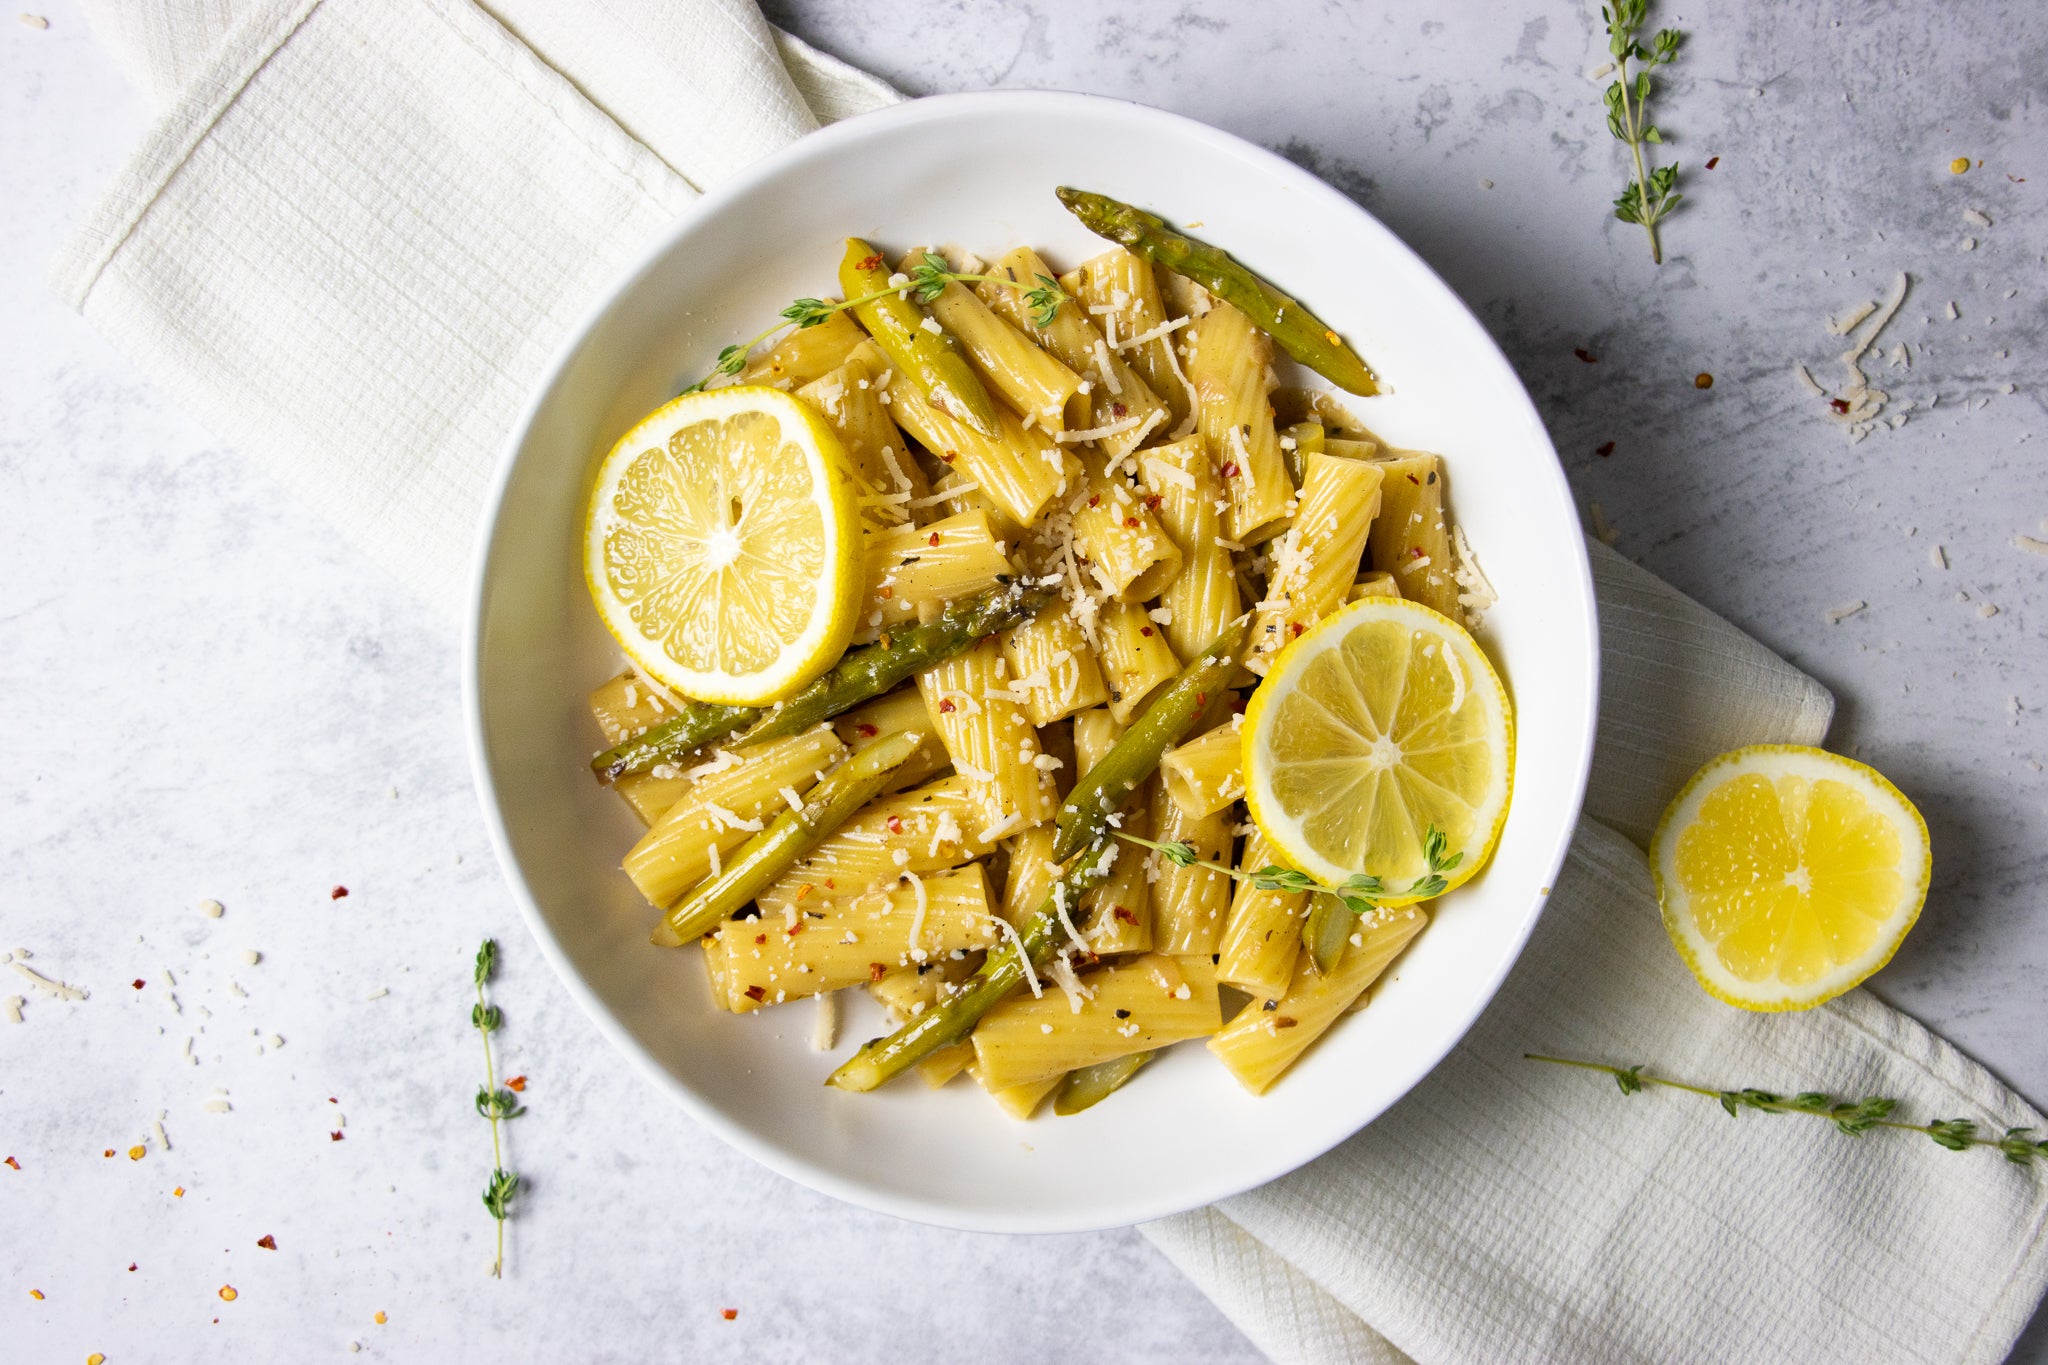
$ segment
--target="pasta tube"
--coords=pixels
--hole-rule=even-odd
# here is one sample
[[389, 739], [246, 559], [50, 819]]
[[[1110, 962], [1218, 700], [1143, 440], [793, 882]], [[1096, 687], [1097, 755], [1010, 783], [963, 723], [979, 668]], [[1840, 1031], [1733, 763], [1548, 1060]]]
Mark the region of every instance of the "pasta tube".
[[918, 674], [919, 691], [958, 773], [968, 779], [980, 808], [971, 834], [988, 842], [1048, 820], [1058, 807], [1049, 772], [1037, 762], [1041, 755], [1034, 730], [1010, 688], [1006, 661], [996, 640], [985, 639], [971, 649]]
[[[1119, 842], [1106, 880], [1081, 898], [1076, 922], [1087, 925], [1082, 935], [1090, 951], [1100, 956], [1143, 951], [1151, 947], [1153, 938], [1145, 856], [1134, 846]], [[1102, 707], [1075, 716], [1074, 735], [1077, 767], [1084, 773], [1091, 771], [1108, 755], [1125, 732], [1125, 725]], [[1122, 801], [1113, 827], [1142, 838], [1150, 837], [1150, 796], [1154, 785], [1149, 777]]]
[[1397, 597], [1401, 594], [1392, 574], [1374, 569], [1362, 575], [1351, 587], [1347, 600], [1355, 601], [1374, 596]]
[[932, 619], [947, 603], [996, 587], [1014, 571], [985, 515], [974, 511], [924, 525], [904, 525], [888, 531], [872, 532], [865, 539], [867, 602], [855, 641], [863, 643], [876, 639], [884, 631], [908, 621]]
[[1391, 573], [1404, 597], [1424, 604], [1458, 622], [1464, 622], [1458, 585], [1453, 574], [1453, 551], [1444, 512], [1444, 484], [1440, 459], [1432, 454], [1413, 454], [1376, 461], [1383, 474], [1381, 514], [1374, 523], [1368, 546], [1372, 569]]
[[766, 826], [763, 817], [786, 807], [783, 788], [800, 792], [812, 785], [817, 775], [843, 758], [847, 750], [830, 728], [820, 728], [726, 752], [690, 770], [695, 778], [686, 793], [639, 840], [624, 858], [624, 870], [650, 902], [665, 909], [709, 874], [714, 858], [721, 859]]
[[993, 1091], [1062, 1077], [1072, 1070], [1190, 1038], [1208, 1036], [1222, 1027], [1215, 972], [1206, 960], [1149, 954], [1087, 975], [1082, 981], [1085, 991], [1073, 997], [1052, 990], [1039, 997], [1014, 995], [986, 1013], [972, 1036], [980, 1079]]
[[884, 403], [878, 382], [882, 368], [857, 351], [839, 366], [798, 390], [798, 396], [819, 411], [841, 442], [855, 468], [861, 487], [863, 524], [872, 529], [886, 529], [914, 519], [915, 503], [930, 493], [922, 473]]
[[[960, 344], [995, 391], [1021, 416], [1051, 431], [1086, 427], [1091, 404], [1079, 375], [995, 312], [979, 297], [957, 282], [951, 282], [925, 307]], [[931, 252], [919, 249], [900, 265], [906, 271]]]
[[1089, 455], [1083, 460], [1084, 480], [1070, 507], [1072, 533], [1076, 549], [1087, 559], [1090, 573], [1108, 596], [1123, 602], [1142, 602], [1155, 596], [1182, 571], [1183, 551], [1161, 528], [1145, 498], [1124, 479], [1110, 473], [1107, 460], [1101, 455]]
[[1122, 248], [1113, 248], [1060, 278], [1063, 290], [1080, 300], [1090, 317], [1096, 320], [1112, 353], [1121, 355], [1167, 405], [1172, 426], [1177, 428], [1190, 417], [1191, 393], [1172, 352], [1174, 327], [1169, 325], [1164, 301], [1152, 265]]
[[1060, 864], [1052, 859], [1054, 832], [1051, 827], [1041, 825], [1020, 833], [1011, 840], [1010, 857], [1002, 903], [1001, 913], [1010, 924], [1021, 927], [1050, 895], [1061, 874]]
[[950, 760], [924, 706], [922, 697], [914, 685], [906, 686], [842, 714], [831, 722], [833, 729], [850, 751], [858, 752], [897, 733], [914, 730], [926, 737], [917, 755], [893, 773], [883, 792], [900, 790], [915, 785], [950, 766]]
[[990, 846], [972, 833], [980, 822], [980, 801], [967, 778], [954, 775], [871, 802], [799, 860], [756, 898], [763, 913], [772, 917], [791, 909], [824, 909], [861, 895], [906, 871], [922, 874], [951, 869], [985, 854]]
[[[1260, 890], [1247, 880], [1238, 882], [1219, 950], [1218, 979], [1243, 989], [1258, 1001], [1278, 998], [1286, 989], [1300, 949], [1301, 926], [1308, 899], [1307, 893]], [[1274, 853], [1264, 834], [1255, 831], [1246, 843], [1237, 868], [1248, 873], [1276, 863]]]
[[987, 439], [997, 436], [995, 405], [973, 369], [944, 329], [931, 320], [891, 285], [881, 254], [859, 238], [848, 238], [839, 271], [840, 283], [857, 319], [924, 401]]
[[1160, 594], [1160, 607], [1169, 615], [1163, 626], [1174, 653], [1185, 661], [1199, 655], [1240, 613], [1242, 602], [1230, 550], [1218, 543], [1223, 534], [1218, 504], [1224, 500], [1223, 486], [1203, 438], [1193, 437], [1143, 452], [1139, 467], [1146, 486], [1159, 501], [1158, 516], [1167, 533], [1184, 552], [1183, 570]]
[[1245, 793], [1242, 765], [1242, 730], [1234, 724], [1223, 724], [1189, 740], [1167, 753], [1160, 763], [1164, 787], [1176, 806], [1190, 817], [1197, 818], [1225, 810]]
[[1285, 991], [1269, 1006], [1256, 999], [1210, 1040], [1209, 1047], [1244, 1086], [1254, 1094], [1262, 1093], [1360, 996], [1428, 922], [1426, 914], [1416, 906], [1370, 911], [1331, 974], [1317, 974], [1305, 959], [1297, 963]]
[[[1231, 879], [1220, 872], [1198, 866], [1182, 867], [1154, 852], [1146, 857], [1155, 948], [1173, 956], [1215, 955], [1231, 900]], [[1151, 803], [1153, 837], [1160, 842], [1189, 844], [1198, 861], [1228, 864], [1233, 842], [1228, 812], [1219, 810], [1199, 817], [1190, 815], [1158, 785], [1154, 785]]]
[[1003, 650], [1013, 681], [1012, 691], [1023, 694], [1023, 708], [1033, 726], [1040, 727], [1106, 701], [1109, 692], [1094, 652], [1066, 603], [1051, 605], [1032, 620], [1013, 628], [1003, 636]]
[[892, 416], [943, 463], [959, 470], [1015, 524], [1027, 528], [1035, 524], [1049, 503], [1067, 488], [1078, 469], [1071, 457], [1043, 429], [1026, 427], [1005, 407], [996, 409], [987, 435], [928, 402], [913, 384], [896, 375], [887, 380], [886, 391]]
[[795, 390], [814, 381], [841, 365], [854, 349], [869, 339], [846, 310], [831, 312], [823, 322], [811, 327], [792, 330], [767, 352], [751, 359], [738, 375], [737, 383], [767, 385], [786, 390]]
[[1265, 597], [1257, 606], [1247, 667], [1262, 677], [1282, 648], [1313, 624], [1342, 605], [1357, 574], [1370, 527], [1379, 511], [1382, 474], [1377, 465], [1313, 452], [1304, 459], [1304, 476], [1291, 529], [1277, 542]]
[[1127, 723], [1180, 671], [1179, 662], [1159, 627], [1142, 604], [1111, 602], [1101, 607], [1096, 630], [1102, 666], [1109, 689], [1109, 708], [1119, 721]]
[[1294, 493], [1282, 458], [1269, 401], [1273, 386], [1271, 343], [1240, 310], [1219, 304], [1197, 322], [1188, 373], [1199, 400], [1197, 428], [1214, 458], [1229, 502], [1222, 515], [1229, 538], [1248, 545], [1277, 533]]

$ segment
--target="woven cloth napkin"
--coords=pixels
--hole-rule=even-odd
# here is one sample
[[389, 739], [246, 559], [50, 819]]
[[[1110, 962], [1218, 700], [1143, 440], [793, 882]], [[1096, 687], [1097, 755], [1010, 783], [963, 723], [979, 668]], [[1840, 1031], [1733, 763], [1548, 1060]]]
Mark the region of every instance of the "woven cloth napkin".
[[[1833, 709], [1827, 692], [1725, 622], [1596, 544], [1604, 671], [1601, 725], [1586, 816], [1529, 950], [1488, 1012], [1452, 1056], [1385, 1117], [1319, 1161], [1262, 1189], [1144, 1230], [1276, 1361], [2000, 1360], [2048, 1283], [2048, 1181], [1986, 1153], [1948, 1154], [1912, 1134], [1847, 1138], [1809, 1117], [1725, 1116], [1710, 1102], [1663, 1090], [1624, 1098], [1605, 1077], [1523, 1061], [1529, 1051], [1638, 1062], [1713, 1084], [1890, 1095], [1914, 1118], [1969, 1117], [1990, 1128], [2043, 1123], [2031, 1108], [1943, 1041], [1861, 991], [1799, 1016], [1753, 1016], [1717, 1005], [1696, 988], [1664, 940], [1640, 843], [1681, 779], [1709, 755], [1744, 742], [1819, 742]], [[750, 0], [492, 0], [86, 0], [107, 47], [162, 108], [159, 122], [53, 269], [59, 292], [179, 403], [333, 520], [339, 531], [428, 600], [456, 614], [478, 511], [495, 455], [542, 367], [592, 300], [705, 186], [827, 121], [895, 101], [892, 90], [768, 27]]]

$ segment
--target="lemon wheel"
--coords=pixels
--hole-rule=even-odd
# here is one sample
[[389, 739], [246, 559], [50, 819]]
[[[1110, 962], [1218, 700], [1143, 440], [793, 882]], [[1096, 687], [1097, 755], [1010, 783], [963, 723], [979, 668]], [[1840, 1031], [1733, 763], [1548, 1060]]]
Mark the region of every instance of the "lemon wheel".
[[1739, 749], [1714, 759], [1696, 774], [1667, 809], [1651, 842], [1651, 862], [1667, 932], [1704, 989], [1727, 1003], [1762, 1012], [1811, 1008], [1852, 988], [1887, 963], [1918, 917], [1930, 881], [1931, 856], [1926, 827], [1916, 807], [1880, 774], [1862, 763], [1814, 748], [1765, 745]]
[[[1248, 706], [1242, 739], [1248, 803], [1254, 820], [1287, 864], [1333, 885], [1359, 874], [1380, 878], [1382, 904], [1405, 905], [1441, 893], [1474, 876], [1489, 855], [1505, 820], [1512, 783], [1513, 731], [1510, 702], [1496, 671], [1469, 632], [1421, 603], [1371, 596], [1328, 617], [1282, 651]], [[1435, 863], [1428, 854], [1432, 827], [1443, 836]]]
[[768, 704], [796, 692], [843, 653], [855, 625], [862, 571], [854, 476], [841, 444], [816, 413], [783, 391], [762, 387], [734, 386], [682, 396], [651, 414], [620, 439], [600, 464], [586, 512], [585, 572], [592, 599], [604, 623], [636, 665], [661, 683], [693, 698], [736, 705]]

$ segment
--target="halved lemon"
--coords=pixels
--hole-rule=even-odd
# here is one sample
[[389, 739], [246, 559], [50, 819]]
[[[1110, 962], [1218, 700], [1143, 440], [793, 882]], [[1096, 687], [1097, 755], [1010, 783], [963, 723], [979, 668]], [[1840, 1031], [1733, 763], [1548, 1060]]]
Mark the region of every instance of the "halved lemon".
[[[1421, 604], [1397, 598], [1369, 597], [1330, 615], [1283, 650], [1247, 707], [1242, 741], [1248, 803], [1254, 820], [1287, 864], [1333, 885], [1360, 873], [1380, 878], [1382, 904], [1401, 905], [1428, 898], [1468, 880], [1485, 863], [1504, 823], [1512, 784], [1513, 732], [1511, 709], [1503, 684], [1474, 638], [1455, 622]], [[1428, 857], [1431, 828], [1443, 835], [1435, 863]]]
[[765, 705], [798, 691], [843, 652], [854, 629], [863, 577], [854, 475], [844, 448], [818, 414], [788, 394], [772, 388], [738, 385], [684, 395], [654, 412], [621, 438], [599, 466], [587, 508], [584, 558], [589, 591], [604, 623], [636, 665], [663, 684], [693, 698], [736, 705]]
[[1887, 963], [1918, 917], [1930, 881], [1931, 857], [1925, 822], [1911, 802], [1875, 769], [1838, 755], [1801, 746], [1759, 745], [1730, 751], [1704, 765], [1667, 809], [1650, 843], [1651, 862], [1668, 934], [1705, 990], [1727, 1003], [1762, 1012], [1811, 1008], [1854, 987]]

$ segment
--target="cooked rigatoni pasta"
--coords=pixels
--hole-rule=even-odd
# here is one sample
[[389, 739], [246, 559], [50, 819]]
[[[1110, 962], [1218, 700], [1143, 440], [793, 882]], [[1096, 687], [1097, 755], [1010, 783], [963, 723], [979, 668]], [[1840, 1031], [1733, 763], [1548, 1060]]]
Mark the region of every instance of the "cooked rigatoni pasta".
[[1066, 716], [1106, 702], [1109, 691], [1092, 647], [1066, 604], [1054, 604], [1031, 620], [1004, 633], [1003, 651], [1010, 668], [1013, 691], [1022, 694], [1025, 711], [1033, 726], [1042, 728]]
[[991, 841], [1050, 818], [1057, 806], [1047, 765], [1043, 765], [1035, 731], [1010, 687], [1007, 662], [997, 641], [986, 638], [970, 650], [918, 673], [917, 682], [928, 712], [959, 774], [968, 779], [981, 809], [974, 837]]
[[1102, 332], [1111, 352], [1124, 358], [1169, 408], [1171, 425], [1177, 429], [1187, 422], [1192, 411], [1192, 393], [1173, 348], [1174, 333], [1188, 325], [1189, 318], [1169, 319], [1152, 264], [1119, 247], [1092, 258], [1060, 279], [1063, 289], [1080, 299]]
[[725, 950], [724, 977], [729, 1007], [738, 1012], [871, 981], [879, 966], [884, 973], [959, 951], [990, 947], [1001, 935], [989, 907], [985, 877], [978, 866], [922, 877], [908, 873], [891, 886], [829, 910], [797, 913], [787, 917], [729, 921], [718, 933]]
[[973, 1035], [979, 1075], [993, 1092], [1061, 1076], [1070, 1070], [1217, 1032], [1222, 1023], [1215, 970], [1205, 959], [1148, 954], [1083, 976], [1074, 994], [1050, 989], [1040, 996], [1014, 995], [985, 1015]]
[[1128, 723], [1146, 703], [1180, 671], [1180, 663], [1150, 611], [1143, 604], [1112, 602], [1102, 606], [1096, 628], [1100, 660], [1110, 693], [1108, 707], [1120, 722]]
[[[1021, 291], [990, 280], [976, 287], [990, 307], [1033, 337], [1064, 364], [1084, 377], [1093, 406], [1091, 416], [1093, 439], [1111, 460], [1119, 459], [1151, 437], [1171, 429], [1171, 412], [1135, 369], [1110, 349], [1101, 331], [1075, 309], [1060, 308], [1046, 327], [1039, 328]], [[1029, 247], [1021, 247], [1004, 256], [990, 272], [1024, 284], [1052, 275], [1049, 266]], [[1062, 434], [1070, 440], [1078, 434], [1072, 429]]]
[[[1091, 405], [1080, 376], [993, 310], [982, 299], [958, 283], [950, 283], [925, 307], [958, 342], [993, 388], [1023, 419], [1054, 432], [1087, 426]], [[928, 253], [921, 249], [906, 260], [906, 266], [914, 264]]]
[[1062, 445], [1037, 426], [1026, 429], [1006, 407], [997, 411], [998, 435], [992, 438], [933, 406], [899, 373], [887, 379], [886, 392], [892, 417], [943, 463], [962, 472], [1016, 524], [1027, 528], [1036, 522], [1048, 504], [1068, 488], [1079, 467]]
[[1273, 562], [1264, 599], [1257, 604], [1248, 669], [1262, 676], [1284, 646], [1343, 603], [1357, 575], [1370, 528], [1380, 508], [1381, 468], [1368, 463], [1318, 452], [1305, 456], [1303, 479], [1291, 528], [1272, 545]]
[[971, 511], [923, 525], [906, 525], [866, 536], [864, 545], [867, 596], [856, 641], [866, 641], [895, 625], [936, 615], [944, 603], [991, 588], [1014, 570], [985, 514]]
[[[1246, 991], [1257, 1000], [1277, 998], [1285, 989], [1296, 964], [1304, 915], [1309, 898], [1306, 893], [1260, 889], [1247, 880], [1238, 883], [1219, 948], [1218, 979]], [[1238, 863], [1239, 870], [1248, 875], [1278, 863], [1266, 835], [1256, 831], [1247, 839]]]
[[1165, 615], [1164, 628], [1173, 651], [1184, 662], [1204, 651], [1240, 612], [1242, 602], [1232, 552], [1222, 543], [1223, 486], [1204, 439], [1192, 437], [1145, 451], [1140, 461], [1144, 483], [1159, 501], [1157, 511], [1164, 528], [1184, 552], [1183, 568], [1158, 597]]
[[1434, 454], [1408, 454], [1376, 461], [1382, 472], [1381, 512], [1372, 529], [1369, 548], [1372, 569], [1392, 574], [1403, 598], [1419, 602], [1461, 623], [1463, 618], [1454, 568], [1453, 549], [1444, 511], [1444, 483], [1441, 462]]
[[1199, 400], [1197, 427], [1217, 465], [1229, 503], [1223, 514], [1226, 533], [1235, 541], [1248, 546], [1277, 532], [1295, 492], [1281, 455], [1270, 399], [1274, 384], [1271, 341], [1239, 309], [1220, 303], [1195, 324], [1188, 373]]
[[650, 903], [666, 909], [710, 873], [715, 863], [765, 826], [763, 816], [785, 807], [784, 788], [802, 794], [822, 771], [844, 756], [846, 749], [830, 728], [822, 726], [799, 735], [764, 742], [741, 750], [726, 750], [687, 771], [692, 784], [631, 849], [624, 859], [624, 869]]
[[1223, 724], [1180, 744], [1167, 752], [1160, 765], [1164, 788], [1177, 807], [1190, 816], [1200, 818], [1226, 809], [1245, 795], [1240, 728], [1233, 724]]
[[1351, 938], [1334, 970], [1325, 976], [1314, 971], [1305, 953], [1296, 965], [1288, 984], [1270, 1010], [1257, 1001], [1247, 1006], [1207, 1044], [1245, 1087], [1255, 1094], [1263, 1093], [1340, 1015], [1346, 1011], [1425, 926], [1428, 918], [1420, 908], [1414, 906], [1371, 911]]
[[[593, 763], [647, 826], [625, 856], [624, 871], [662, 915], [655, 942], [697, 937], [713, 1005], [737, 1013], [813, 998], [819, 1025], [798, 1021], [819, 1050], [831, 1049], [842, 1007], [884, 1012], [898, 1027], [943, 1012], [942, 1044], [898, 1060], [936, 1087], [967, 1071], [1006, 1113], [1026, 1119], [1076, 1070], [1138, 1057], [1199, 1036], [1244, 1087], [1261, 1093], [1368, 992], [1429, 918], [1421, 908], [1373, 909], [1302, 944], [1310, 909], [1336, 902], [1254, 884], [1281, 860], [1246, 808], [1240, 712], [1291, 642], [1351, 600], [1406, 596], [1462, 620], [1441, 459], [1390, 449], [1326, 393], [1278, 386], [1291, 363], [1246, 311], [1119, 245], [1060, 275], [1028, 246], [985, 267], [964, 251], [911, 250], [892, 277], [873, 244], [849, 243], [856, 308], [805, 299], [788, 315], [803, 323], [757, 357], [725, 360], [711, 382], [772, 385], [819, 414], [823, 451], [842, 450], [860, 521], [861, 580], [852, 639], [866, 651], [826, 677], [829, 708], [797, 711], [810, 727], [775, 739], [784, 702], [742, 712], [677, 695], [629, 667], [589, 693], [588, 708], [608, 749]], [[1047, 933], [1020, 984], [991, 1007], [966, 988], [979, 969]], [[1146, 709], [1182, 676], [1173, 745], [1141, 747]], [[1184, 675], [1218, 639], [1250, 633], [1239, 656]], [[1227, 1024], [1221, 984], [1252, 997]], [[1063, 890], [1090, 860], [1094, 881], [1075, 897]], [[971, 1000], [981, 1013], [956, 1028], [950, 1013]], [[1070, 1109], [1129, 1079], [1119, 1073]]]

